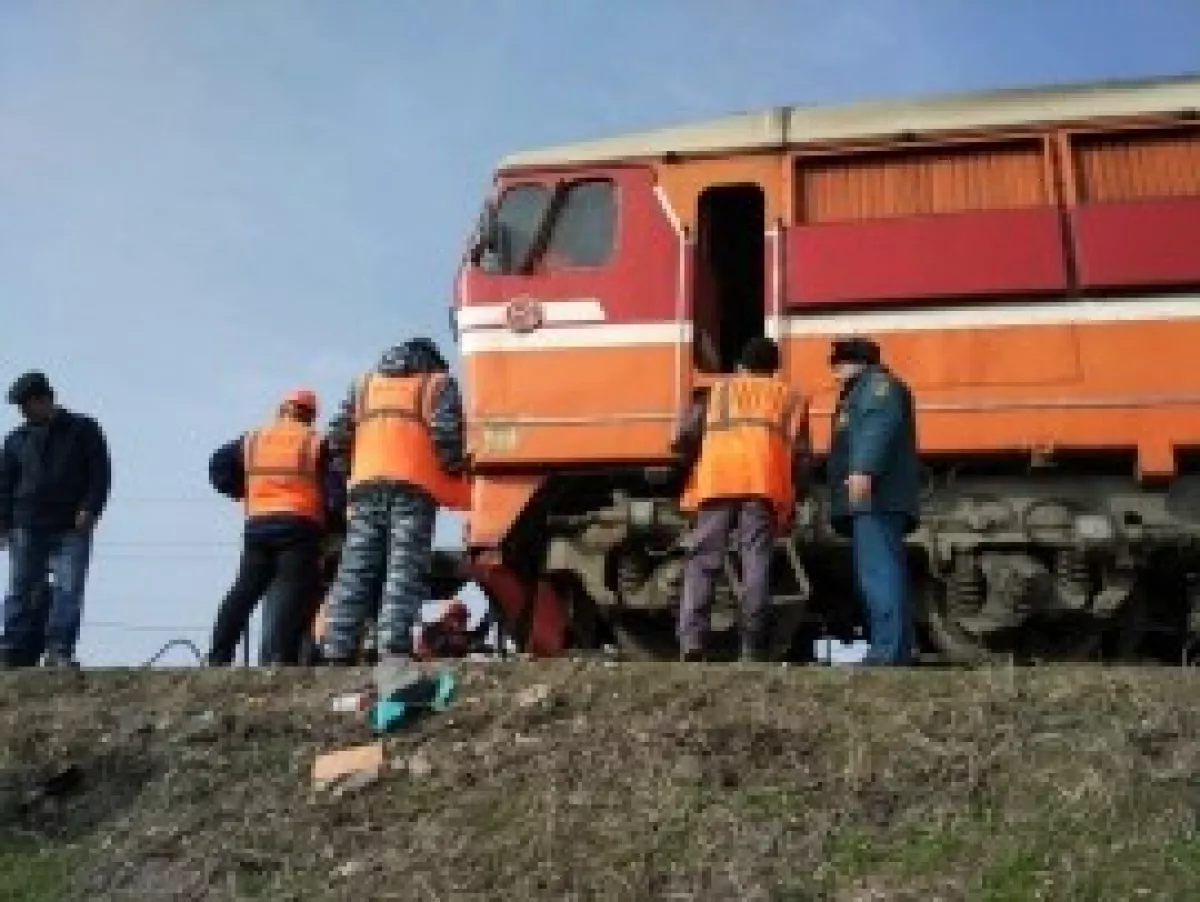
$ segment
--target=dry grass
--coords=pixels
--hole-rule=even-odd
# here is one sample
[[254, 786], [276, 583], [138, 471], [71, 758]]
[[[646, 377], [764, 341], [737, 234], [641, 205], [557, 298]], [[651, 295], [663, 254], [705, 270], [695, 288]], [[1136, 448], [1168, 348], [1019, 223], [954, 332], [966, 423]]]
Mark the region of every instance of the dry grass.
[[[1200, 899], [1200, 736], [1196, 677], [1180, 670], [1067, 669], [892, 672], [723, 666], [573, 664], [565, 662], [468, 666], [455, 709], [387, 740], [392, 767], [377, 784], [338, 800], [313, 797], [307, 779], [314, 754], [369, 737], [360, 720], [327, 712], [329, 696], [364, 679], [354, 672], [270, 672], [88, 673], [77, 685], [70, 675], [24, 674], [0, 679], [0, 898], [45, 899], [496, 899], [945, 900]], [[78, 761], [87, 781], [77, 794], [17, 811], [13, 792], [41, 763]], [[550, 687], [538, 701], [514, 702], [531, 685]]]

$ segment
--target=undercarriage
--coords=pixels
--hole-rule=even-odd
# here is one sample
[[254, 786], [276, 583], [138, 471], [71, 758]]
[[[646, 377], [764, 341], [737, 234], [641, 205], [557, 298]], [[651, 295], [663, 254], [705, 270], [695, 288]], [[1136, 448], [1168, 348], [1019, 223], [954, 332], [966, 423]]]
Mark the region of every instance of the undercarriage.
[[[1161, 487], [1140, 486], [1135, 479], [1086, 462], [1015, 469], [993, 463], [928, 468], [920, 528], [908, 538], [916, 652], [923, 660], [962, 663], [1092, 660], [1187, 661], [1200, 641], [1200, 476], [1184, 475]], [[625, 658], [668, 659], [676, 657], [675, 618], [683, 580], [682, 539], [689, 523], [678, 511], [669, 477], [656, 470], [555, 476], [533, 502], [502, 550], [503, 565], [530, 589], [515, 603], [513, 589], [495, 613], [520, 648], [531, 648], [530, 631], [547, 606], [559, 606], [564, 650], [615, 647]], [[812, 662], [817, 639], [869, 639], [862, 609], [854, 591], [849, 543], [829, 530], [826, 493], [817, 490], [799, 506], [792, 535], [778, 540], [772, 568], [771, 655], [777, 661]], [[730, 554], [713, 601], [713, 642], [716, 653], [733, 656], [737, 647], [738, 565]], [[477, 580], [495, 603], [498, 593], [486, 578]]]

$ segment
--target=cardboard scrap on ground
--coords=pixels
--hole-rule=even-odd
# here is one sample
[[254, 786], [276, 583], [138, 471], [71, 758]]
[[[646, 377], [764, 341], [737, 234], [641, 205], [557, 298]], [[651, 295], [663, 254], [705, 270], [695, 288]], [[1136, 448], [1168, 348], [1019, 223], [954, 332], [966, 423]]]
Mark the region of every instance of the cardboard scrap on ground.
[[[411, 666], [384, 665], [376, 670], [374, 691], [365, 690], [336, 697], [331, 704], [332, 710], [345, 712], [366, 710], [369, 723], [377, 734], [387, 732], [409, 719], [409, 715], [419, 710], [445, 711], [458, 686], [454, 673], [447, 669], [430, 676]], [[319, 755], [315, 758], [312, 773], [312, 788], [317, 791], [331, 790], [335, 797], [367, 786], [379, 779], [384, 766], [384, 752], [382, 740], [368, 744], [345, 748]], [[419, 764], [414, 769], [421, 772], [423, 766]]]
[[377, 780], [384, 766], [384, 750], [382, 741], [343, 749], [316, 756], [314, 762], [312, 776], [313, 789], [319, 791], [335, 787], [339, 793], [366, 785]]

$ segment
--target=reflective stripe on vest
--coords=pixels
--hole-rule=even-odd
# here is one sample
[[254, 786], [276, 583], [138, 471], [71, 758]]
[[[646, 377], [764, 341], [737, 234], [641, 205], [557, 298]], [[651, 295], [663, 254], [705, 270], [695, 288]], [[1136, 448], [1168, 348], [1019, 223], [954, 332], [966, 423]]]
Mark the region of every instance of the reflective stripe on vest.
[[243, 447], [246, 486], [245, 509], [247, 517], [281, 514], [300, 516], [319, 522], [323, 520], [323, 501], [317, 465], [321, 440], [314, 430], [304, 425], [284, 420], [247, 434]]
[[766, 429], [777, 434], [785, 441], [790, 442], [798, 399], [784, 383], [760, 378], [752, 380], [748, 378], [730, 379], [715, 385], [706, 416], [706, 432], [722, 431], [740, 427], [756, 427]]
[[799, 399], [784, 381], [774, 377], [736, 376], [717, 383], [710, 394], [705, 417], [704, 435], [699, 456], [689, 476], [688, 483], [680, 503], [685, 510], [694, 510], [706, 502], [723, 499], [761, 498], [770, 501], [779, 516], [789, 513], [794, 503], [794, 487], [792, 481], [792, 444], [797, 425], [795, 420], [800, 410]]
[[442, 506], [461, 510], [469, 506], [468, 484], [465, 477], [450, 475], [443, 470], [437, 456], [430, 428], [430, 419], [436, 394], [447, 378], [443, 373], [399, 377], [372, 373], [360, 378], [356, 394], [354, 415], [355, 427], [349, 484], [351, 488], [369, 481], [403, 482], [424, 490]]

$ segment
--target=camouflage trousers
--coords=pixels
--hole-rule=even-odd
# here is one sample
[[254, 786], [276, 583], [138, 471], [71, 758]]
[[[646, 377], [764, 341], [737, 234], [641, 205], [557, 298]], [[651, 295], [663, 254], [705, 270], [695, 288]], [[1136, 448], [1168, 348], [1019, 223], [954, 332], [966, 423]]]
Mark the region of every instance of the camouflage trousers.
[[429, 576], [437, 508], [435, 502], [422, 494], [397, 486], [368, 488], [352, 497], [347, 520], [347, 531], [336, 576], [329, 593], [328, 624], [322, 652], [327, 659], [345, 659], [354, 656], [359, 630], [381, 592], [376, 646], [380, 654], [412, 654], [412, 630], [419, 617], [422, 605], [429, 600]]

